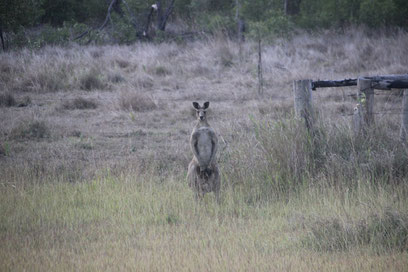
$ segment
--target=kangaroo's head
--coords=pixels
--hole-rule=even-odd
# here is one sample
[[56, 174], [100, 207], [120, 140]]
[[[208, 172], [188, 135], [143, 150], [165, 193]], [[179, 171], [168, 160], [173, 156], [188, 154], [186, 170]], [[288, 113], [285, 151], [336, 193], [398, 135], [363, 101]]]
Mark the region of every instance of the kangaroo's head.
[[209, 102], [208, 101], [204, 103], [203, 106], [200, 106], [198, 102], [193, 102], [193, 106], [196, 111], [196, 115], [198, 120], [201, 121], [205, 121], [206, 119], [206, 112], [209, 106]]

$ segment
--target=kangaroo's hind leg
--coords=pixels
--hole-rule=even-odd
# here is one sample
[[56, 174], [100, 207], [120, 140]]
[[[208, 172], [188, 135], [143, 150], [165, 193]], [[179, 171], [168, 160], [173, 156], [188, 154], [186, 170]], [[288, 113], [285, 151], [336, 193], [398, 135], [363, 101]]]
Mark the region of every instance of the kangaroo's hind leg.
[[212, 186], [212, 191], [214, 192], [216, 199], [217, 203], [220, 203], [220, 179], [219, 170], [217, 166], [215, 166], [217, 165], [213, 166], [212, 172], [210, 177]]

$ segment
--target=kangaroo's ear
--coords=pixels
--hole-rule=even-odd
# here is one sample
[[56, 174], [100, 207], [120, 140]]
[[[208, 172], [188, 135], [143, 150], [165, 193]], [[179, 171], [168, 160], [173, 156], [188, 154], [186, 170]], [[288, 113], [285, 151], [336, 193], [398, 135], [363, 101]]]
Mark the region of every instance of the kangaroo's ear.
[[192, 103], [194, 108], [198, 110], [200, 109], [199, 103], [198, 102], [194, 102]]
[[210, 101], [209, 103], [208, 101], [204, 103], [203, 108], [206, 109], [209, 107]]

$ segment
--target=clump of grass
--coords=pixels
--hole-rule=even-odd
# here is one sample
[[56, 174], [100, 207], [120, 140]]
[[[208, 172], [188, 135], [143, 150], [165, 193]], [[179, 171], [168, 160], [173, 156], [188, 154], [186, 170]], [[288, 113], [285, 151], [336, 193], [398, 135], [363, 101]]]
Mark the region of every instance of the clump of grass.
[[100, 49], [92, 51], [90, 53], [92, 57], [96, 59], [100, 58], [104, 55], [104, 51], [102, 50], [98, 50]]
[[94, 149], [94, 144], [93, 146], [92, 142], [87, 141], [87, 142], [80, 141], [82, 142], [78, 142], [76, 145], [76, 147], [80, 148], [78, 149], [90, 150]]
[[127, 93], [122, 93], [119, 100], [120, 107], [125, 110], [129, 110], [138, 112], [149, 111], [153, 110], [157, 108], [157, 106], [155, 103], [151, 98], [146, 95], [138, 93], [134, 93], [126, 92]]
[[13, 95], [9, 93], [3, 93], [5, 94], [0, 94], [0, 107], [11, 107], [16, 105], [17, 104], [15, 99]]
[[43, 121], [33, 121], [29, 122], [24, 122], [22, 123], [11, 131], [11, 137], [17, 139], [38, 139], [49, 138], [51, 134], [50, 130], [46, 123]]
[[89, 99], [87, 99], [82, 97], [78, 97], [73, 100], [69, 101], [65, 101], [61, 106], [62, 109], [70, 110], [79, 109], [83, 110], [84, 109], [96, 109], [97, 107], [97, 103]]
[[118, 83], [126, 81], [126, 80], [122, 75], [118, 73], [110, 74], [108, 78], [110, 82], [114, 83]]
[[65, 65], [59, 60], [52, 59], [45, 63], [41, 61], [35, 60], [32, 61], [33, 63], [29, 65], [28, 71], [24, 73], [22, 77], [15, 80], [11, 83], [9, 88], [17, 91], [30, 92], [40, 93], [61, 91], [62, 90], [66, 90], [69, 85], [69, 71]]
[[305, 246], [311, 247], [318, 250], [327, 251], [349, 250], [357, 246], [369, 246], [376, 251], [393, 250], [404, 251], [408, 251], [408, 214], [405, 214], [387, 209], [379, 213], [372, 213], [366, 217], [358, 220], [349, 220], [345, 221], [338, 217], [311, 220], [304, 225], [308, 232], [307, 237], [303, 242]]
[[7, 150], [6, 146], [4, 144], [0, 144], [0, 156], [7, 156], [9, 152]]
[[149, 89], [151, 89], [154, 85], [154, 80], [150, 77], [142, 77], [144, 78], [140, 78], [136, 83], [136, 86], [138, 86], [142, 88]]
[[69, 135], [69, 136], [76, 137], [78, 138], [82, 136], [84, 134], [79, 130], [74, 130], [70, 132]]
[[126, 60], [120, 59], [116, 59], [115, 62], [119, 67], [123, 69], [128, 67], [129, 65], [130, 67], [130, 62]]
[[170, 73], [172, 72], [165, 67], [163, 66], [158, 66], [154, 69], [154, 73], [159, 76], [164, 76], [172, 74]]
[[221, 65], [225, 67], [229, 67], [233, 65], [233, 55], [229, 48], [225, 45], [223, 45], [218, 48], [216, 53], [219, 59]]
[[33, 84], [34, 84], [34, 89], [38, 92], [52, 92], [59, 91], [63, 89], [65, 89], [65, 85], [66, 75], [61, 71], [54, 72], [46, 70], [44, 70], [37, 75]]
[[104, 89], [105, 85], [103, 82], [99, 73], [96, 69], [92, 69], [90, 70], [84, 74], [82, 76], [80, 79], [80, 88], [88, 91], [98, 89]]
[[25, 107], [31, 105], [32, 102], [30, 96], [24, 96], [20, 101], [17, 106], [20, 107]]

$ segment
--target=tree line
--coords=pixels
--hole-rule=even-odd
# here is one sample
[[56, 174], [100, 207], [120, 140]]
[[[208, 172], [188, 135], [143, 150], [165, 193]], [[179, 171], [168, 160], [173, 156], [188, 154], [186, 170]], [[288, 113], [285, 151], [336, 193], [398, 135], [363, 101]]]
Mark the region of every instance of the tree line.
[[[25, 29], [46, 25], [49, 29], [49, 36], [57, 36], [72, 37], [72, 33], [64, 33], [64, 27], [69, 27], [81, 33], [100, 27], [103, 22], [110, 23], [116, 27], [114, 40], [119, 43], [127, 43], [148, 36], [149, 28], [165, 32], [167, 20], [176, 20], [184, 25], [185, 29], [199, 29], [210, 32], [221, 30], [233, 35], [245, 28], [257, 26], [274, 35], [284, 35], [293, 28], [317, 29], [324, 28], [343, 28], [352, 25], [364, 25], [371, 28], [384, 27], [394, 27], [408, 28], [408, 1], [404, 0], [221, 0], [94, 0], [0, 0], [0, 31], [3, 48], [5, 43], [3, 33], [12, 39], [19, 38], [18, 33]], [[52, 34], [50, 29], [60, 29], [60, 33]], [[242, 26], [237, 28], [237, 22]], [[47, 37], [51, 40], [57, 37]]]

